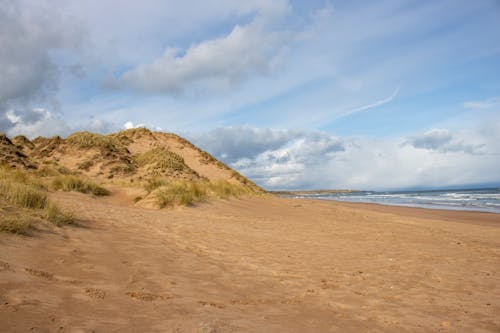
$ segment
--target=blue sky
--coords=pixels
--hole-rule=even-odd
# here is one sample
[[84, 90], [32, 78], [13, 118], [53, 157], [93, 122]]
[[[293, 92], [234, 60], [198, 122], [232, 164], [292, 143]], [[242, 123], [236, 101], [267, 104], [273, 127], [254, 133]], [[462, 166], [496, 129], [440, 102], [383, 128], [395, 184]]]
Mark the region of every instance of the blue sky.
[[266, 187], [274, 189], [319, 188], [395, 189], [424, 186], [500, 184], [500, 78], [500, 2], [493, 0], [463, 1], [295, 1], [233, 0], [185, 1], [112, 1], [0, 0], [0, 130], [12, 135], [64, 135], [77, 130], [90, 130], [105, 133], [128, 127], [141, 126], [175, 132], [185, 136]]

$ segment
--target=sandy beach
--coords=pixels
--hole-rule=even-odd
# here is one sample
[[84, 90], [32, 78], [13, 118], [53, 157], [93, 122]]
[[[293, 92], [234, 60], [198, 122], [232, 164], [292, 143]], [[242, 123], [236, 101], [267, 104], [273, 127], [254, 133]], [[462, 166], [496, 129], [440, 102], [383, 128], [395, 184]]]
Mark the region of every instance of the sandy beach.
[[78, 193], [52, 193], [53, 200], [75, 212], [78, 225], [61, 228], [43, 226], [29, 236], [0, 234], [0, 331], [5, 332], [436, 332], [500, 332], [500, 214], [434, 210], [281, 198], [268, 196], [216, 201], [191, 208], [152, 210], [134, 207], [131, 196], [116, 190], [109, 198], [98, 199]]

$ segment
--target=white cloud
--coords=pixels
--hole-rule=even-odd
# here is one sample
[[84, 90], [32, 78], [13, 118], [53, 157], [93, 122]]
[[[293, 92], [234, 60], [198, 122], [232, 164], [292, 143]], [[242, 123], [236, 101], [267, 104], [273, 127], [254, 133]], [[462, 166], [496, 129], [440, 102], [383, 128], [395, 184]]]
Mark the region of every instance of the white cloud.
[[7, 117], [12, 124], [11, 128], [7, 131], [8, 135], [13, 136], [21, 134], [31, 138], [38, 136], [66, 135], [71, 133], [71, 129], [61, 117], [52, 113], [45, 109], [37, 108], [35, 109], [25, 110], [21, 113], [11, 110], [7, 111]]
[[485, 145], [467, 143], [460, 139], [455, 138], [453, 134], [448, 129], [432, 129], [424, 133], [411, 138], [404, 143], [419, 149], [424, 149], [442, 152], [461, 152], [471, 154], [479, 154], [481, 149]]
[[110, 86], [124, 87], [148, 94], [164, 94], [168, 95], [183, 93], [187, 90], [194, 91], [198, 89], [202, 91], [222, 89], [227, 88], [249, 76], [256, 74], [264, 75], [270, 73], [280, 63], [280, 57], [285, 41], [284, 33], [276, 29], [274, 22], [280, 20], [289, 10], [287, 2], [280, 1], [271, 3], [262, 2], [252, 21], [245, 25], [236, 25], [228, 35], [205, 41], [193, 45], [186, 50], [180, 50], [173, 48], [167, 48], [162, 56], [149, 63], [140, 65], [124, 73], [116, 79], [110, 79]]
[[134, 122], [128, 121], [123, 124], [122, 128], [125, 129], [142, 128], [146, 128], [150, 129], [154, 131], [161, 131], [163, 130], [159, 127], [153, 125], [140, 123], [141, 124], [136, 124], [132, 123]]
[[464, 105], [465, 108], [478, 109], [486, 109], [491, 108], [496, 106], [500, 106], [500, 97], [493, 97], [488, 99], [480, 101], [473, 101], [465, 102]]
[[0, 131], [6, 131], [13, 126], [19, 126], [12, 109], [21, 110], [26, 109], [23, 116], [38, 115], [32, 112], [33, 105], [56, 104], [53, 98], [58, 86], [59, 66], [53, 58], [54, 53], [75, 50], [79, 47], [80, 40], [78, 31], [53, 9], [42, 4], [23, 1], [0, 0]]
[[309, 189], [332, 188], [357, 189], [394, 189], [418, 186], [441, 186], [474, 184], [500, 181], [497, 168], [500, 163], [500, 147], [496, 144], [500, 138], [500, 133], [479, 128], [472, 131], [452, 132], [446, 129], [435, 129], [407, 138], [403, 137], [386, 139], [362, 138], [339, 138], [322, 132], [306, 131], [290, 131], [242, 127], [232, 127], [218, 129], [192, 140], [261, 185], [269, 189]]

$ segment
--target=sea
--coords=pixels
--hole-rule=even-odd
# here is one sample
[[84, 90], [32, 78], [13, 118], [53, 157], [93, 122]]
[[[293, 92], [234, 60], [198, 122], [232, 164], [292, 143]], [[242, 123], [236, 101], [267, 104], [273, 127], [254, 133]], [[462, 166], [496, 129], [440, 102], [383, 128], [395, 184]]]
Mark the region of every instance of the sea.
[[351, 202], [372, 203], [399, 206], [417, 207], [435, 209], [462, 210], [500, 213], [500, 188], [487, 188], [483, 189], [424, 190], [416, 191], [391, 191], [387, 192], [367, 191], [344, 192], [330, 193], [311, 193], [294, 196], [296, 197], [322, 199]]

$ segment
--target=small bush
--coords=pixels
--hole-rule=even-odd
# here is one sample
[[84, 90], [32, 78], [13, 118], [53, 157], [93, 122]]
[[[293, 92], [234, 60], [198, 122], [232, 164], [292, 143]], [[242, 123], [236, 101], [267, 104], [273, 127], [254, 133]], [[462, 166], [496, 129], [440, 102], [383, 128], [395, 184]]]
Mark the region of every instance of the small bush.
[[70, 191], [74, 191], [88, 194], [92, 194], [98, 196], [102, 196], [109, 195], [109, 191], [102, 187], [90, 181], [80, 178], [82, 177], [67, 175], [62, 176], [58, 176], [53, 180], [52, 185], [55, 190]]
[[26, 234], [31, 226], [30, 220], [26, 217], [18, 215], [12, 216], [0, 216], [0, 232], [7, 232], [17, 234]]

